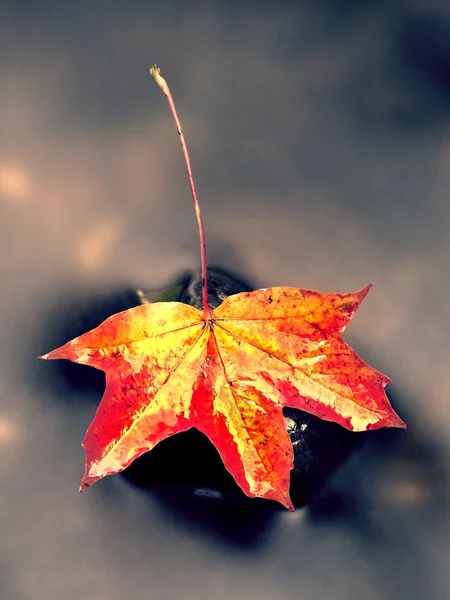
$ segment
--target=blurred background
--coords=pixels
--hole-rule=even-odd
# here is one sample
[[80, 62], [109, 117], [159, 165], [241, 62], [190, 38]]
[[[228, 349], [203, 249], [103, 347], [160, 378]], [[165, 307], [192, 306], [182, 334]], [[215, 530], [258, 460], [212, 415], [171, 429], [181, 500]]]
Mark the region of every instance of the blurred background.
[[[0, 1], [0, 445], [0, 583], [2, 600], [96, 600], [198, 598], [292, 599], [445, 599], [450, 597], [450, 559], [448, 501], [450, 418], [449, 402], [450, 118], [450, 6], [447, 0], [191, 1]], [[386, 432], [374, 437], [331, 478], [313, 506], [291, 513], [254, 502], [243, 511], [218, 494], [187, 493], [184, 509], [119, 477], [107, 478], [80, 496], [76, 494], [84, 463], [80, 441], [100, 399], [103, 379], [67, 377], [56, 363], [39, 363], [35, 358], [85, 330], [99, 306], [104, 319], [127, 290], [161, 288], [199, 265], [198, 235], [178, 140], [165, 99], [147, 72], [156, 61], [175, 95], [189, 145], [208, 237], [209, 261], [251, 281], [254, 286], [285, 285], [346, 293], [376, 282], [345, 336], [368, 362], [394, 379], [388, 390], [397, 410], [409, 425], [409, 432]]]

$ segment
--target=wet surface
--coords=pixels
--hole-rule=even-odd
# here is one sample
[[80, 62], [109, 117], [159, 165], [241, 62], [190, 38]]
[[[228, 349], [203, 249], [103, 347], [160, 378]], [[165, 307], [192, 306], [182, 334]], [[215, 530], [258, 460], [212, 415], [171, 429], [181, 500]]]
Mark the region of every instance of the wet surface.
[[[120, 3], [2, 2], [0, 8], [0, 276], [2, 281], [0, 335], [0, 582], [3, 600], [198, 598], [283, 598], [442, 599], [450, 597], [448, 497], [450, 420], [449, 401], [449, 347], [450, 97], [448, 84], [449, 12], [445, 1], [317, 2], [256, 2], [166, 3], [156, 10], [150, 2]], [[199, 265], [196, 225], [176, 134], [163, 97], [147, 73], [153, 61], [161, 67], [175, 94], [191, 152], [209, 244], [209, 260], [260, 286], [289, 285], [345, 293], [376, 281], [345, 337], [367, 361], [393, 378], [389, 395], [409, 431], [377, 431], [327, 483], [311, 507], [291, 513], [263, 501], [241, 499], [207, 479], [193, 490], [177, 477], [150, 485], [128, 475], [107, 478], [80, 495], [76, 493], [83, 470], [81, 441], [103, 390], [103, 375], [89, 368], [36, 361], [35, 357], [85, 331], [128, 303], [136, 288], [153, 289], [170, 284]]]

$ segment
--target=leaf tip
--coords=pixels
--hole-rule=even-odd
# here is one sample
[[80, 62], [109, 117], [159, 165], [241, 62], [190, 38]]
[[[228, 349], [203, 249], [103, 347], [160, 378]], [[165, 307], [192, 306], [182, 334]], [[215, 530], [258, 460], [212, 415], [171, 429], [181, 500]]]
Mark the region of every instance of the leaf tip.
[[281, 494], [269, 495], [263, 496], [261, 497], [266, 497], [268, 499], [273, 500], [278, 502], [287, 509], [291, 512], [295, 512], [295, 508], [290, 497], [289, 492], [284, 493], [283, 491]]
[[361, 303], [366, 297], [371, 289], [375, 284], [374, 283], [370, 283], [363, 288], [354, 294], [358, 297], [358, 298]]
[[295, 512], [295, 508], [290, 498], [288, 498], [288, 500], [282, 503], [290, 512]]
[[390, 425], [387, 426], [403, 429], [406, 430], [407, 426], [405, 422], [396, 414], [394, 414], [391, 419]]
[[37, 357], [39, 359], [47, 360], [51, 360], [60, 358], [64, 358], [63, 357], [60, 352], [60, 348], [59, 348]]
[[407, 425], [396, 413], [392, 411], [392, 414], [384, 418], [379, 421], [368, 426], [366, 430], [374, 430], [384, 428], [397, 428], [405, 430], [407, 429]]
[[49, 360], [64, 359], [73, 360], [71, 353], [73, 346], [73, 340], [45, 354], [38, 357], [40, 359]]
[[91, 486], [97, 479], [90, 477], [87, 475], [85, 475], [82, 480], [78, 490], [78, 493], [82, 493], [85, 489]]

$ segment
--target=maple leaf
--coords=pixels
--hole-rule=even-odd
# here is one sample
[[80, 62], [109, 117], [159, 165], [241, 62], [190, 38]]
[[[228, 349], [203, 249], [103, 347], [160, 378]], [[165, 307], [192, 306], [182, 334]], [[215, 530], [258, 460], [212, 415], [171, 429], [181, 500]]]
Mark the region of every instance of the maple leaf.
[[300, 409], [355, 431], [388, 427], [403, 427], [404, 423], [394, 412], [384, 392], [388, 378], [369, 366], [341, 339], [340, 335], [369, 290], [369, 286], [354, 294], [326, 294], [289, 287], [268, 288], [229, 296], [207, 319], [197, 308], [176, 302], [147, 304], [113, 315], [96, 328], [44, 356], [48, 359], [65, 358], [106, 371], [106, 392], [83, 443], [86, 452], [86, 468], [82, 488], [109, 474], [117, 473], [165, 438], [193, 427], [207, 435], [217, 449], [226, 467], [246, 494], [276, 500], [290, 509], [289, 478], [293, 463], [292, 445], [286, 431], [282, 410], [284, 406]]
[[47, 359], [67, 359], [103, 370], [106, 374], [106, 391], [83, 442], [86, 454], [86, 468], [80, 490], [105, 476], [122, 471], [134, 460], [168, 437], [193, 427], [204, 433], [216, 447], [226, 467], [247, 495], [275, 500], [293, 510], [289, 494], [290, 472], [293, 466], [293, 451], [283, 416], [283, 407], [297, 408], [355, 431], [391, 427], [406, 427], [390, 405], [384, 390], [389, 378], [369, 366], [342, 340], [341, 335], [371, 286], [350, 294], [321, 293], [292, 287], [274, 287], [231, 295], [212, 311], [208, 298], [206, 259], [204, 231], [181, 126], [167, 85], [158, 70], [152, 73], [167, 97], [176, 121], [185, 158], [200, 231], [203, 281], [202, 285], [203, 305], [201, 309], [178, 302], [146, 303], [110, 317], [98, 327], [41, 357]]

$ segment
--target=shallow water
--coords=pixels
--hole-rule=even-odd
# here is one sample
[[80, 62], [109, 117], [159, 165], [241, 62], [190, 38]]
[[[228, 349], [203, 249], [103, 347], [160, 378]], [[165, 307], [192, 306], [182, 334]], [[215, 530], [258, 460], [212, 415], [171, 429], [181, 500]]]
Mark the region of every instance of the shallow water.
[[[163, 10], [141, 1], [129, 6], [115, 0], [103, 3], [5, 2], [0, 5], [0, 311], [0, 476], [0, 576], [3, 600], [94, 600], [198, 598], [338, 599], [445, 598], [450, 597], [448, 498], [450, 419], [449, 403], [449, 280], [450, 160], [449, 13], [445, 2], [341, 3], [338, 11], [331, 2], [240, 3], [166, 3]], [[392, 377], [391, 399], [410, 427], [408, 433], [382, 432], [346, 463], [312, 507], [291, 513], [254, 502], [251, 511], [207, 489], [190, 494], [173, 486], [144, 490], [123, 477], [107, 478], [80, 496], [76, 493], [83, 468], [82, 437], [101, 395], [102, 375], [36, 361], [35, 357], [91, 326], [137, 287], [151, 289], [164, 286], [199, 264], [196, 226], [177, 138], [164, 98], [147, 73], [152, 63], [158, 61], [176, 96], [191, 152], [209, 243], [209, 260], [254, 282], [256, 286], [289, 285], [331, 291], [351, 291], [376, 282], [345, 336], [369, 362]]]

